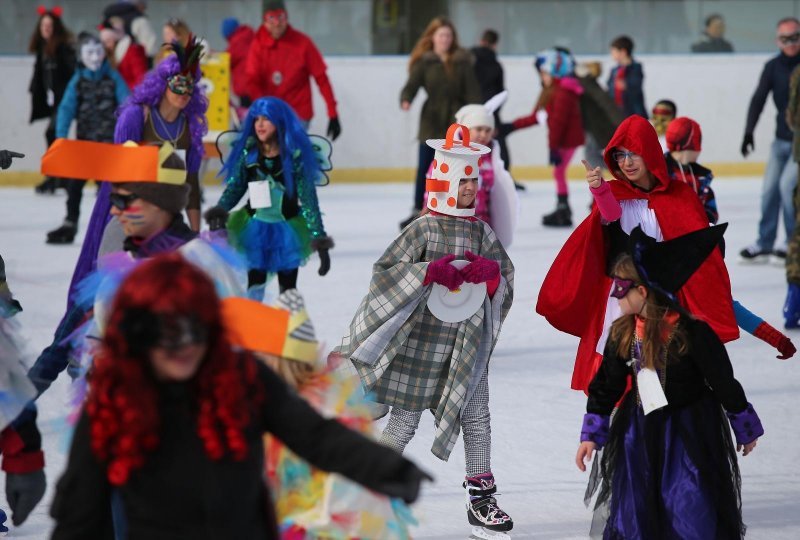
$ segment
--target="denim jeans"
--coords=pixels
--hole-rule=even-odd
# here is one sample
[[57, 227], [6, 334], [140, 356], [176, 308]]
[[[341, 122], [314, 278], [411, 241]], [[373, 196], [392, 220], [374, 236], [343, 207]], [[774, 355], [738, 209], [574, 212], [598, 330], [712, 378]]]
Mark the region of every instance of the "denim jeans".
[[787, 242], [791, 237], [795, 226], [794, 192], [798, 177], [798, 168], [792, 157], [792, 142], [779, 139], [775, 139], [772, 144], [763, 183], [761, 202], [761, 217], [759, 222], [758, 245], [762, 250], [772, 250], [776, 240], [779, 217], [782, 214]]

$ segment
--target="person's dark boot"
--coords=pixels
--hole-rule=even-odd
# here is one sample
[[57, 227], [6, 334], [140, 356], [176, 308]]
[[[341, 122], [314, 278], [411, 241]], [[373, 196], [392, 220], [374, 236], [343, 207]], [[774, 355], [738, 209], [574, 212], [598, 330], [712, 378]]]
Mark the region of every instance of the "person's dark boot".
[[54, 194], [57, 187], [57, 183], [55, 178], [47, 177], [35, 187], [35, 192], [38, 194]]
[[63, 224], [58, 228], [47, 233], [47, 238], [46, 243], [51, 244], [71, 244], [74, 240], [77, 230], [77, 223], [67, 220], [65, 220]]
[[544, 226], [557, 227], [571, 227], [572, 225], [571, 214], [572, 216], [571, 210], [568, 204], [566, 195], [559, 195], [556, 209], [552, 212], [543, 216], [542, 223]]
[[515, 189], [518, 191], [522, 191], [523, 192], [527, 190], [526, 186], [518, 182], [514, 182]]

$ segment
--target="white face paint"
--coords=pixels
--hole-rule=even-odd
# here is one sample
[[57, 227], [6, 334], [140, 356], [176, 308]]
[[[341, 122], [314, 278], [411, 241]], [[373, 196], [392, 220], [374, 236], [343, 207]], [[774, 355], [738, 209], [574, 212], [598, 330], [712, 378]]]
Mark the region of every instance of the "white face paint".
[[101, 43], [97, 41], [91, 41], [82, 45], [80, 50], [81, 56], [81, 61], [86, 68], [92, 71], [96, 71], [100, 69], [105, 58], [105, 52]]

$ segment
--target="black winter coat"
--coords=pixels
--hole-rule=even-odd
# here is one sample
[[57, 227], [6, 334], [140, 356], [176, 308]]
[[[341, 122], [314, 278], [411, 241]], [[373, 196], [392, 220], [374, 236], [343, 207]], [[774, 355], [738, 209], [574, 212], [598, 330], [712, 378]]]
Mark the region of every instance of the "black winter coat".
[[[158, 384], [161, 421], [160, 442], [157, 449], [146, 455], [144, 467], [134, 471], [126, 484], [117, 490], [121, 496], [128, 525], [128, 540], [168, 540], [267, 539], [278, 538], [270, 497], [264, 479], [264, 459], [263, 434], [268, 431], [281, 439], [290, 449], [319, 469], [340, 473], [376, 491], [383, 492], [389, 485], [398, 486], [414, 466], [398, 453], [371, 441], [334, 420], [321, 417], [266, 366], [247, 356], [244, 362], [257, 362], [265, 400], [245, 435], [251, 451], [243, 462], [226, 457], [214, 462], [207, 455], [197, 432], [195, 402], [191, 383]], [[112, 489], [106, 476], [106, 464], [97, 459], [90, 447], [90, 421], [84, 410], [77, 425], [66, 470], [59, 482], [51, 510], [56, 525], [52, 538], [56, 540], [114, 539], [111, 512]]]
[[475, 59], [474, 70], [481, 90], [482, 96], [484, 102], [496, 95], [504, 90], [504, 73], [502, 65], [498, 61], [496, 52], [492, 49], [488, 47], [481, 46], [472, 48], [471, 51]]
[[[47, 58], [42, 50], [37, 53], [33, 75], [29, 87], [29, 92], [31, 96], [31, 111], [30, 122], [44, 118], [50, 118], [56, 111], [61, 101], [63, 95], [75, 69], [76, 61], [76, 54], [74, 50], [69, 44], [63, 43], [57, 49], [54, 58]], [[48, 104], [47, 95], [48, 88], [54, 92], [54, 102], [52, 106]]]

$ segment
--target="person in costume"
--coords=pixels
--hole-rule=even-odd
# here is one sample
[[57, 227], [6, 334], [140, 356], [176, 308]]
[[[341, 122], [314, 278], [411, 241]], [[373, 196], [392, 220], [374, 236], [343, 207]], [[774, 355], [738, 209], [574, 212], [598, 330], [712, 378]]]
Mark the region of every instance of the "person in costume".
[[[56, 124], [56, 138], [67, 138], [73, 120], [76, 121], [77, 139], [101, 142], [113, 142], [117, 108], [127, 97], [129, 93], [127, 85], [118, 72], [112, 68], [106, 58], [103, 46], [96, 36], [84, 32], [79, 35], [79, 64], [75, 73], [67, 86], [58, 109]], [[67, 244], [72, 243], [77, 232], [84, 182], [79, 180], [66, 180], [67, 196], [67, 215], [61, 226], [47, 233], [47, 244]]]
[[[685, 183], [690, 186], [702, 204], [710, 224], [716, 224], [719, 218], [715, 196], [711, 186], [713, 178], [712, 172], [697, 162], [702, 149], [702, 130], [697, 122], [687, 117], [679, 117], [671, 121], [665, 131], [665, 140], [668, 150], [665, 154], [668, 175], [671, 180]], [[777, 358], [786, 359], [794, 355], [796, 349], [789, 338], [761, 318], [750, 311], [735, 299], [733, 303], [737, 323], [739, 327], [776, 348], [781, 353]]]
[[[328, 183], [325, 171], [330, 169], [330, 143], [316, 136], [313, 143], [289, 105], [279, 98], [264, 97], [253, 102], [228, 158], [220, 172], [225, 178], [226, 187], [217, 205], [206, 212], [206, 218], [212, 230], [227, 226], [231, 243], [245, 254], [249, 265], [249, 287], [251, 298], [262, 300], [267, 277], [277, 273], [280, 292], [296, 288], [299, 267], [304, 264], [313, 251], [318, 252], [321, 261], [319, 274], [325, 276], [330, 268], [329, 250], [335, 245], [324, 229], [315, 186]], [[230, 212], [247, 193], [249, 197], [248, 205], [228, 216]]]
[[553, 166], [553, 174], [556, 185], [557, 199], [556, 210], [542, 217], [542, 225], [559, 227], [572, 226], [572, 214], [568, 201], [568, 188], [566, 174], [569, 163], [576, 149], [584, 143], [584, 131], [580, 105], [581, 97], [584, 92], [582, 85], [574, 76], [574, 60], [570, 53], [562, 49], [548, 49], [538, 54], [535, 61], [535, 66], [541, 78], [542, 91], [532, 112], [529, 115], [515, 119], [512, 125], [515, 130], [538, 124], [540, 116], [545, 112], [548, 131], [549, 164]]
[[[426, 141], [435, 150], [433, 173], [427, 183], [429, 212], [408, 225], [375, 263], [369, 289], [336, 352], [351, 360], [364, 388], [377, 403], [392, 407], [389, 420], [380, 440], [401, 453], [414, 434], [424, 410], [431, 410], [437, 423], [432, 453], [442, 460], [447, 460], [462, 428], [466, 458], [467, 510], [470, 524], [500, 531], [512, 529], [512, 519], [497, 506], [495, 480], [491, 468], [491, 447], [488, 374], [489, 358], [513, 299], [513, 264], [490, 226], [474, 216], [480, 157], [491, 149], [471, 142], [468, 128], [453, 123], [445, 138]], [[461, 303], [459, 309], [446, 309], [448, 292], [460, 289], [462, 299], [477, 299], [478, 303]], [[457, 131], [461, 132], [461, 141], [454, 139]], [[458, 267], [450, 264], [458, 257]]]
[[[112, 190], [108, 196], [111, 213], [119, 223], [125, 237], [121, 248], [101, 259], [98, 271], [89, 275], [77, 285], [73, 304], [57, 330], [52, 344], [43, 351], [28, 373], [36, 388], [36, 398], [47, 390], [60, 373], [66, 370], [74, 380], [82, 378], [90, 366], [93, 350], [90, 344], [102, 335], [111, 295], [122, 276], [140, 261], [163, 252], [178, 251], [209, 273], [222, 295], [245, 295], [244, 276], [236, 273], [230, 266], [228, 259], [210, 244], [201, 239], [183, 220], [182, 213], [187, 203], [190, 189], [186, 181], [186, 165], [168, 143], [161, 147], [149, 146], [129, 146], [59, 139], [42, 159], [42, 171], [59, 177], [74, 178], [104, 178]], [[21, 490], [26, 494], [38, 494], [39, 500], [44, 492], [44, 476], [32, 476], [44, 466], [40, 435], [36, 425], [37, 409], [32, 401], [12, 425], [23, 443], [17, 458], [26, 464], [26, 468], [7, 474], [7, 483], [22, 483], [23, 478], [31, 478]], [[84, 160], [85, 155], [104, 155], [104, 160]]]
[[134, 41], [130, 35], [125, 33], [123, 27], [124, 23], [113, 18], [101, 24], [99, 32], [100, 39], [104, 46], [108, 60], [112, 67], [116, 69], [131, 90], [141, 83], [148, 70], [148, 58], [143, 47]]
[[[241, 303], [226, 304], [217, 296], [215, 284], [205, 273], [176, 253], [159, 255], [141, 264], [126, 277], [115, 295], [101, 347], [94, 364], [86, 401], [75, 429], [66, 470], [59, 481], [50, 513], [56, 521], [52, 539], [111, 538], [111, 495], [122, 504], [129, 540], [169, 538], [278, 538], [269, 492], [263, 480], [264, 460], [263, 433], [272, 433], [314, 466], [346, 476], [372, 490], [410, 502], [417, 498], [422, 480], [430, 478], [409, 460], [330, 419], [325, 419], [286, 386], [274, 372], [239, 346], [232, 336], [241, 330], [225, 316]], [[264, 317], [257, 322], [258, 337], [276, 326], [276, 317]]]
[[[71, 44], [72, 36], [65, 26], [61, 17], [63, 12], [62, 7], [55, 7], [48, 11], [44, 6], [38, 6], [37, 11], [39, 16], [29, 43], [28, 52], [36, 55], [33, 72], [28, 91], [31, 95], [31, 106], [30, 123], [43, 118], [49, 119], [45, 134], [48, 148], [55, 139], [56, 115], [60, 102], [75, 69], [75, 52]], [[58, 179], [46, 178], [36, 188], [36, 193], [54, 193], [58, 186]]]
[[[571, 385], [573, 389], [585, 391], [600, 363], [611, 323], [619, 316], [618, 304], [609, 295], [611, 288], [610, 266], [619, 254], [627, 249], [627, 235], [639, 224], [649, 236], [660, 240], [668, 240], [695, 230], [708, 227], [708, 219], [698, 198], [687, 184], [670, 180], [655, 130], [646, 119], [634, 114], [623, 121], [605, 150], [604, 159], [615, 179], [605, 182], [598, 168], [587, 170], [587, 180], [596, 203], [590, 214], [572, 233], [556, 257], [543, 282], [535, 309], [555, 328], [581, 338], [576, 357]], [[724, 343], [738, 338], [739, 334], [733, 308], [729, 276], [720, 252], [716, 249], [677, 293], [678, 302], [691, 314], [707, 322]]]
[[[466, 105], [457, 111], [455, 117], [456, 122], [469, 128], [471, 141], [492, 148], [490, 154], [481, 159], [479, 165], [479, 184], [475, 204], [475, 216], [491, 225], [506, 250], [511, 246], [517, 218], [516, 212], [519, 204], [514, 181], [506, 168], [501, 156], [499, 142], [492, 137], [495, 132], [495, 109], [505, 101], [508, 93], [504, 92], [493, 97], [483, 105]], [[431, 178], [433, 171], [432, 166], [426, 175]]]
[[[585, 472], [585, 461], [602, 448], [602, 455], [596, 455], [586, 504], [599, 486], [591, 537], [658, 540], [675, 538], [742, 539], [745, 531], [741, 513], [740, 475], [735, 452], [750, 455], [764, 431], [759, 418], [735, 376], [724, 346], [709, 324], [687, 313], [675, 300], [675, 294], [717, 246], [727, 225], [703, 229], [660, 243], [644, 234], [639, 226], [631, 234], [629, 251], [612, 266], [612, 297], [618, 300], [622, 316], [614, 322], [600, 368], [589, 385], [587, 405], [575, 464]], [[610, 422], [611, 412], [622, 397], [622, 403]], [[631, 391], [624, 396], [628, 380], [634, 381]], [[731, 438], [731, 427], [735, 435], [736, 447]]]
[[670, 124], [677, 117], [677, 105], [672, 101], [664, 98], [656, 103], [651, 112], [650, 121], [657, 133], [662, 149], [665, 153], [669, 151], [666, 141], [666, 132]]
[[[318, 470], [298, 456], [276, 437], [270, 435], [265, 438], [266, 477], [275, 502], [276, 520], [283, 538], [315, 538], [404, 540], [410, 538], [408, 526], [414, 523], [409, 510], [400, 500], [388, 498], [365, 489], [344, 477]], [[281, 294], [273, 305], [277, 314], [289, 313], [288, 318], [275, 318], [281, 347], [260, 347], [254, 343], [251, 347], [266, 364], [320, 414], [327, 418], [336, 418], [340, 423], [371, 438], [375, 438], [370, 407], [361, 393], [358, 377], [337, 368], [342, 357], [330, 357], [326, 366], [320, 367], [319, 345], [302, 297], [295, 288]], [[253, 326], [249, 318], [241, 324]]]

